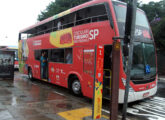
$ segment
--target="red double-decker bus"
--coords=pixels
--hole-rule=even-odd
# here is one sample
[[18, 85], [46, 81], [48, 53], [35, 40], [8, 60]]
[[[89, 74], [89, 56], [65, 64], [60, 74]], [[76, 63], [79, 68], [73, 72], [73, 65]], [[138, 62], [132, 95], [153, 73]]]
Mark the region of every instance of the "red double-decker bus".
[[[112, 64], [112, 51], [113, 37], [120, 36], [124, 36], [126, 12], [126, 3], [108, 0], [93, 0], [53, 16], [19, 32], [19, 67], [20, 71], [28, 75], [30, 79], [34, 78], [42, 80], [71, 89], [76, 94], [82, 94], [92, 99], [93, 95], [94, 68], [95, 52], [95, 45], [104, 45], [104, 60], [103, 93], [103, 97], [108, 98], [111, 80]], [[133, 62], [131, 70], [130, 91], [128, 101], [130, 102], [143, 99], [147, 97], [152, 96], [157, 92], [157, 80], [156, 57], [154, 43], [154, 41], [150, 27], [145, 14], [141, 9], [137, 9], [136, 22], [135, 39], [134, 43]], [[124, 99], [125, 84], [126, 78], [126, 72], [127, 58], [124, 54], [124, 42], [121, 40], [120, 60], [119, 103], [123, 103]]]

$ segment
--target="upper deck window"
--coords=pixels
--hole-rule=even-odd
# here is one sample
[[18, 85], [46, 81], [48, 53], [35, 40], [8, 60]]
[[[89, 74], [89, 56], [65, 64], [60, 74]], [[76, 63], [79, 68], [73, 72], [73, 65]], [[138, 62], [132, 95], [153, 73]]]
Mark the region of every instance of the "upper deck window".
[[[126, 5], [116, 4], [114, 4], [114, 8], [116, 13], [117, 20], [118, 22], [122, 22], [125, 23], [126, 17], [126, 12], [127, 10]], [[149, 25], [146, 17], [143, 11], [142, 11], [138, 9], [136, 15], [136, 25], [144, 27], [149, 28]]]
[[[97, 4], [99, 5], [95, 5], [87, 7], [81, 9], [66, 15], [51, 21], [49, 21], [49, 22], [33, 28], [22, 33], [20, 34], [24, 34], [27, 36], [23, 38], [26, 39], [28, 39], [27, 38], [36, 36], [48, 33], [55, 31], [72, 27], [79, 25], [86, 24], [94, 22], [98, 22], [106, 20], [108, 20], [108, 18], [105, 6], [104, 4]], [[19, 39], [23, 39], [21, 36]]]
[[[135, 24], [135, 41], [147, 42], [152, 43], [153, 41], [151, 29], [150, 29], [148, 21], [144, 12], [141, 10], [137, 8]], [[119, 2], [114, 1], [113, 3], [116, 17], [119, 31], [120, 36], [124, 36], [126, 19], [126, 14], [127, 8], [126, 4]]]
[[100, 4], [100, 5], [91, 6], [91, 7], [84, 8], [76, 12], [76, 25], [84, 24], [92, 22], [97, 22], [101, 21], [108, 20], [107, 14], [104, 4]]

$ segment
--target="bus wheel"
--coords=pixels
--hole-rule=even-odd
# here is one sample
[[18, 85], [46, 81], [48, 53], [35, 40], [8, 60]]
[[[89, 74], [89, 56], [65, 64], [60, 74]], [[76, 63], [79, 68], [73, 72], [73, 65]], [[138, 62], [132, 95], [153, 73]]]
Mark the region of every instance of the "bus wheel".
[[31, 80], [33, 80], [32, 70], [33, 69], [29, 68], [28, 73], [28, 78]]
[[72, 90], [74, 94], [79, 95], [81, 94], [81, 85], [79, 80], [74, 80], [72, 83]]

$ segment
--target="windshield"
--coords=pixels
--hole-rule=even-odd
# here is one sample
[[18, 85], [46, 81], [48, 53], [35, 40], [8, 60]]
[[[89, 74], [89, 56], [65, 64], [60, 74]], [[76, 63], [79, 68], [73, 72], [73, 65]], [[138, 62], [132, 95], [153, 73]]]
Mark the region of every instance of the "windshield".
[[134, 45], [133, 59], [131, 73], [131, 77], [136, 78], [143, 78], [146, 74], [146, 76], [151, 77], [155, 75], [156, 73], [156, 69], [155, 52], [154, 45], [152, 44], [145, 43], [135, 42]]
[[[133, 61], [131, 71], [131, 79], [137, 79], [147, 77], [151, 77], [154, 75], [156, 75], [156, 66], [155, 53], [155, 49], [154, 45], [150, 28], [146, 17], [144, 12], [142, 10], [138, 9], [137, 8], [135, 30], [134, 42], [135, 40], [134, 44]], [[125, 29], [126, 13], [126, 4], [117, 2], [113, 2], [114, 6], [115, 14], [116, 12], [116, 17], [118, 25], [119, 31], [120, 36], [124, 36]], [[128, 61], [128, 57], [125, 57], [123, 56], [124, 67], [126, 65]], [[123, 45], [123, 40], [122, 43]]]

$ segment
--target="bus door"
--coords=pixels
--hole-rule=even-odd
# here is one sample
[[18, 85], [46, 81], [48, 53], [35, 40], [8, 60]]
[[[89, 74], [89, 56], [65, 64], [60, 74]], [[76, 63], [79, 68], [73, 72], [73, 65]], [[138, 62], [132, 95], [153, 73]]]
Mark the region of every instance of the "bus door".
[[105, 45], [104, 48], [104, 69], [103, 84], [103, 97], [106, 99], [110, 99], [110, 93], [111, 87], [110, 89], [111, 83], [111, 79], [112, 73], [111, 75], [112, 71], [112, 45]]
[[41, 78], [42, 80], [47, 81], [48, 81], [48, 50], [42, 50], [41, 53], [40, 64]]

